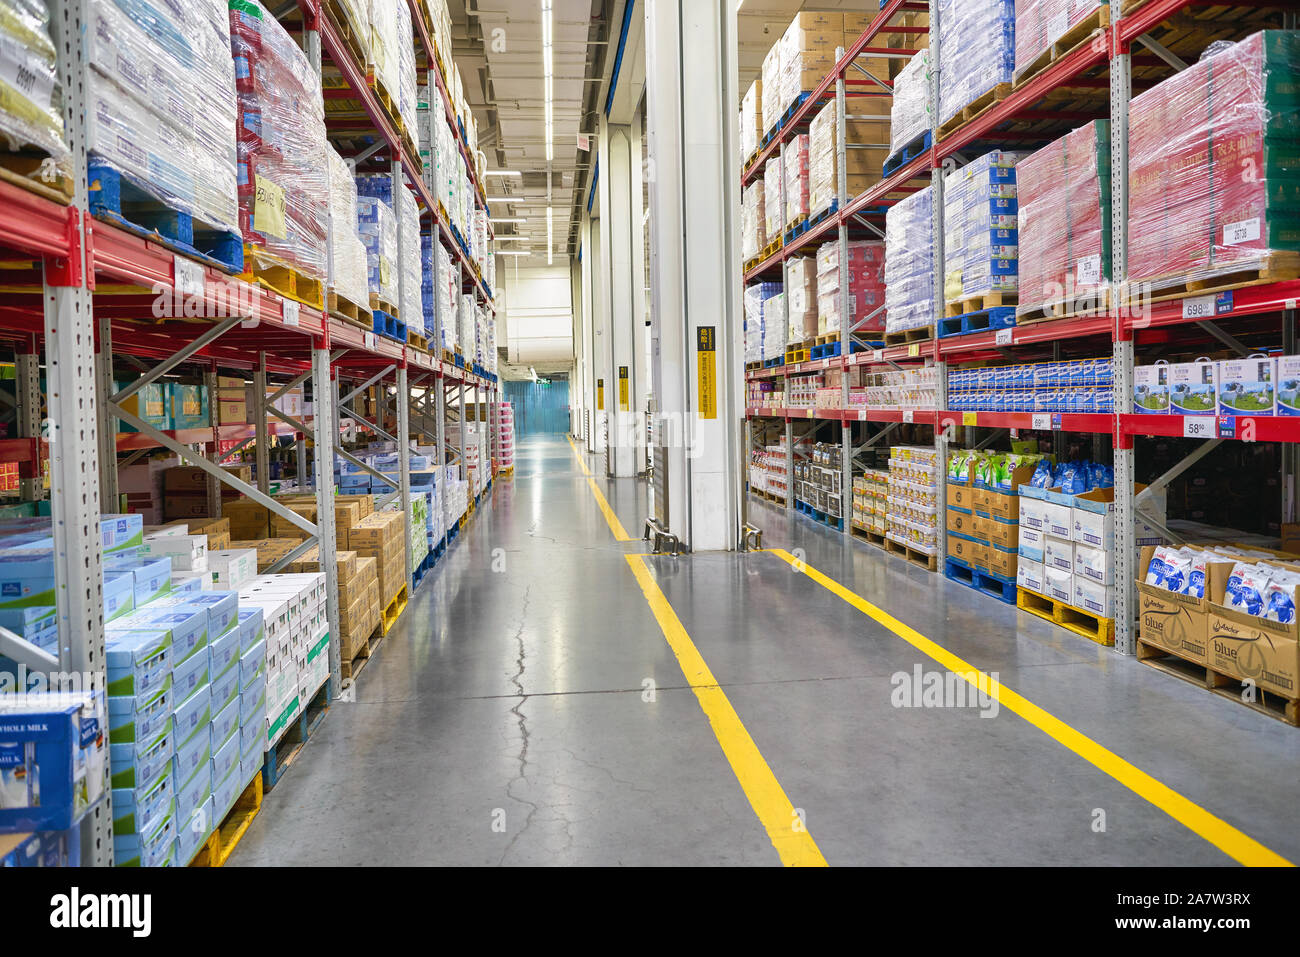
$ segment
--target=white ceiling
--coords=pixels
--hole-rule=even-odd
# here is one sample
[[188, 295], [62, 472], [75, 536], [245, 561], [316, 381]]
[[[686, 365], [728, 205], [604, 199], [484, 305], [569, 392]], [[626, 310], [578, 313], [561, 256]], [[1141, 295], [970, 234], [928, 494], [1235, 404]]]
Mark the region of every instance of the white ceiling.
[[[454, 59], [460, 66], [469, 101], [479, 122], [480, 148], [487, 153], [489, 167], [522, 171], [524, 178], [489, 178], [485, 187], [489, 197], [510, 195], [512, 201], [488, 203], [493, 217], [527, 218], [526, 225], [496, 225], [498, 249], [530, 249], [532, 258], [519, 258], [520, 265], [545, 265], [546, 248], [547, 171], [544, 114], [541, 8], [540, 0], [450, 0], [455, 29]], [[567, 257], [575, 176], [588, 162], [587, 154], [577, 151], [588, 57], [588, 37], [592, 22], [592, 0], [553, 0], [554, 161], [551, 167], [555, 257]], [[523, 241], [505, 241], [511, 235], [523, 236]]]

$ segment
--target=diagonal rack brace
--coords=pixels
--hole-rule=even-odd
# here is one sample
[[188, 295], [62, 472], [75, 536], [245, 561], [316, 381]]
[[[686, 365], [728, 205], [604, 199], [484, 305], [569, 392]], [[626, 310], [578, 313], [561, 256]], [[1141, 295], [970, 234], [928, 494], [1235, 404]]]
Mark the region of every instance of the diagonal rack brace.
[[177, 366], [183, 363], [230, 330], [241, 323], [242, 317], [231, 317], [214, 326], [164, 361], [153, 367], [133, 382], [112, 396], [110, 402], [117, 405], [134, 395], [141, 389], [157, 380]]
[[316, 525], [253, 486], [244, 482], [216, 464], [125, 410], [110, 400], [106, 405], [109, 412], [177, 455], [183, 460], [238, 491], [243, 495], [299, 528], [312, 538], [318, 537], [318, 530]]

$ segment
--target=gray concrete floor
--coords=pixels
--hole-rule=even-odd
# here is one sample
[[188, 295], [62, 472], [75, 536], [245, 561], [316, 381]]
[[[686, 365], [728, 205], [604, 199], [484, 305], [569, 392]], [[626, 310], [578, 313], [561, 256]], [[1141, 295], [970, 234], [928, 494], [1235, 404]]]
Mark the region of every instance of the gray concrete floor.
[[[400, 623], [359, 678], [355, 702], [338, 701], [246, 834], [231, 865], [696, 865], [780, 863], [624, 560], [643, 544], [615, 544], [566, 440], [552, 437], [519, 442], [515, 477], [498, 482], [494, 496], [417, 593]], [[1223, 852], [1007, 709], [987, 720], [971, 708], [902, 709], [891, 706], [891, 675], [938, 664], [772, 555], [716, 555], [650, 560], [666, 596], [830, 864], [924, 865], [967, 864], [1231, 864]], [[1300, 775], [1300, 733], [1286, 727], [811, 522], [751, 499], [751, 520], [765, 529], [765, 546], [802, 549], [817, 568], [1245, 833], [1292, 860], [1300, 860], [1293, 792]], [[643, 482], [598, 480], [629, 533], [638, 534], [646, 511]], [[646, 677], [659, 689], [652, 704], [641, 700]], [[1105, 832], [1092, 830], [1098, 809], [1105, 812]]]

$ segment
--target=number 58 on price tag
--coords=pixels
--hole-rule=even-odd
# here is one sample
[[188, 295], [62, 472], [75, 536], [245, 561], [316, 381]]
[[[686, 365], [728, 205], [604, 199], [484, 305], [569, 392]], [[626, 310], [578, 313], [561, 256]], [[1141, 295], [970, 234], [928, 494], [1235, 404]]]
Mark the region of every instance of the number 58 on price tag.
[[1211, 439], [1217, 437], [1217, 419], [1212, 416], [1184, 416], [1183, 421], [1183, 437], [1195, 439]]

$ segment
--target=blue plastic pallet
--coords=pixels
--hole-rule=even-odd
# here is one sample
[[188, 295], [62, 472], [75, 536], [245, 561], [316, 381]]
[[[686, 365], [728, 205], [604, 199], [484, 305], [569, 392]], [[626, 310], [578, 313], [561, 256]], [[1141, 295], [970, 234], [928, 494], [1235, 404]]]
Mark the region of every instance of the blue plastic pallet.
[[887, 177], [931, 148], [932, 138], [931, 131], [926, 131], [916, 137], [899, 150], [889, 156], [883, 165], [883, 175]]
[[1016, 582], [991, 573], [974, 568], [959, 560], [948, 558], [945, 562], [945, 577], [952, 581], [966, 586], [1008, 604], [1015, 605], [1017, 588]]
[[810, 360], [816, 360], [825, 358], [836, 357], [841, 354], [841, 343], [837, 341], [813, 346], [810, 351]]
[[784, 365], [784, 357], [779, 357], [769, 360], [765, 360], [763, 364], [763, 368], [770, 368], [779, 367]]
[[377, 334], [406, 344], [406, 325], [388, 313], [381, 310], [376, 310], [372, 312], [373, 324], [373, 331]]
[[148, 185], [122, 173], [92, 154], [88, 162], [89, 208], [94, 217], [228, 273], [238, 275], [244, 272], [244, 248], [240, 234], [197, 223], [192, 215], [173, 209], [151, 192]]
[[1016, 325], [1016, 307], [997, 307], [938, 320], [938, 337], [943, 338], [977, 332], [1010, 328]]

